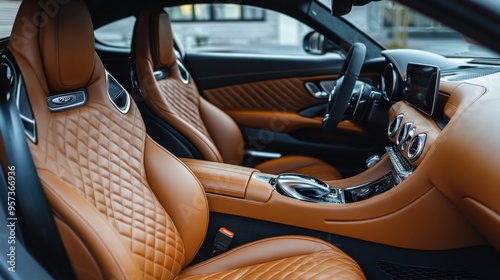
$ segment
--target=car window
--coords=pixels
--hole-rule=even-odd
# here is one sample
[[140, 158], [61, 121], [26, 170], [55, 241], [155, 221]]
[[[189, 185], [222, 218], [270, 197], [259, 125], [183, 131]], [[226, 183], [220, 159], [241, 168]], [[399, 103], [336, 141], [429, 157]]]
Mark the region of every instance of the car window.
[[10, 35], [15, 18], [16, 15], [18, 10], [21, 3], [21, 1], [5, 0], [0, 0], [0, 39], [3, 38], [10, 36]]
[[303, 37], [313, 29], [306, 25], [288, 16], [269, 10], [250, 6], [234, 4], [194, 4], [165, 8], [171, 18], [173, 30], [178, 41], [188, 51], [250, 53], [298, 55], [306, 55], [302, 47]]
[[[306, 25], [288, 16], [276, 12], [255, 7], [235, 4], [192, 4], [165, 8], [171, 19], [173, 32], [177, 42], [182, 45], [185, 51], [208, 52], [247, 53], [297, 55], [307, 55], [303, 49], [303, 37], [313, 29]], [[111, 23], [99, 28], [95, 32], [96, 39], [101, 43], [116, 47], [130, 48], [135, 17], [129, 17]]]
[[464, 36], [460, 33], [438, 22], [393, 1], [383, 0], [384, 1], [372, 2], [364, 6], [354, 6], [351, 12], [345, 16], [345, 18], [387, 48], [391, 49], [400, 48], [408, 48], [428, 51], [442, 55], [452, 57], [497, 57], [497, 55], [483, 47], [478, 43]]
[[130, 48], [132, 39], [134, 25], [136, 20], [135, 16], [130, 16], [110, 23], [99, 28], [95, 32], [95, 37], [97, 41], [104, 44], [116, 47], [126, 48]]

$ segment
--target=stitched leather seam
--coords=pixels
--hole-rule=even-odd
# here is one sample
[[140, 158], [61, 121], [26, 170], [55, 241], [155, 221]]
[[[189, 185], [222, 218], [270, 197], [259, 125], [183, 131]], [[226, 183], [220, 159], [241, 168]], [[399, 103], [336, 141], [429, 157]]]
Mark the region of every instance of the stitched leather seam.
[[100, 237], [100, 236], [96, 234], [97, 230], [79, 213], [73, 208], [71, 204], [66, 201], [60, 194], [56, 192], [54, 186], [48, 182], [42, 177], [39, 177], [42, 183], [47, 186], [46, 190], [50, 191], [58, 200], [66, 206], [65, 208], [69, 209], [73, 214], [75, 216], [84, 224], [85, 224], [87, 228], [92, 229], [92, 234], [105, 250], [107, 254], [119, 269], [121, 274], [124, 279], [130, 279], [126, 274], [124, 269], [122, 265], [117, 261], [115, 256], [111, 253], [109, 249]]
[[[223, 162], [223, 159], [219, 156], [217, 154], [218, 151], [213, 149], [212, 148], [211, 146], [215, 145], [210, 141], [209, 141], [208, 137], [204, 135], [195, 128], [190, 124], [179, 118], [174, 114], [170, 112], [165, 112], [183, 123], [183, 125], [190, 126], [193, 128], [189, 129], [186, 133], [190, 134], [202, 141], [208, 149], [207, 150], [212, 153], [212, 155], [216, 158], [218, 162]], [[171, 124], [174, 125], [175, 127], [175, 124]]]
[[[187, 170], [194, 178], [198, 183], [198, 187], [200, 188], [202, 192], [205, 196], [206, 197], [206, 194], [204, 189], [201, 183], [195, 175], [189, 168], [189, 167], [171, 153], [156, 142], [148, 135], [147, 136], [148, 140], [150, 141], [159, 148], [163, 151], [168, 154], [175, 160], [187, 169]], [[205, 198], [205, 206], [208, 211], [209, 209], [208, 200]], [[209, 221], [209, 215], [207, 210], [207, 213], [206, 220]], [[204, 235], [202, 240], [204, 240], [206, 236], [207, 232], [205, 231]], [[197, 253], [201, 247], [201, 243], [196, 251]]]
[[245, 175], [254, 170], [253, 168], [242, 168], [238, 166], [235, 166], [231, 165], [231, 168], [219, 166], [216, 164], [211, 165], [209, 164], [205, 164], [194, 162], [189, 162], [189, 166], [204, 168], [210, 168], [210, 170], [213, 170], [226, 172], [231, 171], [229, 172], [236, 173], [241, 175]]
[[[299, 236], [290, 236], [288, 237], [275, 237], [262, 240], [260, 240], [247, 244], [238, 247], [234, 249], [223, 254], [208, 260], [204, 262], [198, 266], [196, 265], [183, 271], [184, 272], [189, 271], [195, 268], [202, 267], [212, 263], [213, 262], [225, 257], [229, 256], [234, 253], [246, 248], [253, 246], [257, 244], [266, 243], [273, 240], [285, 240], [283, 239], [292, 240], [303, 240], [310, 241], [313, 243], [317, 243], [326, 246], [330, 247], [330, 249], [333, 249], [339, 250], [338, 248], [334, 247], [330, 244], [323, 241], [321, 243], [320, 240], [315, 240], [311, 238]], [[321, 251], [330, 250], [327, 248], [323, 249], [325, 250], [319, 250]], [[295, 256], [299, 256], [304, 254], [297, 254], [299, 255], [293, 255]], [[291, 257], [293, 256], [288, 256]]]

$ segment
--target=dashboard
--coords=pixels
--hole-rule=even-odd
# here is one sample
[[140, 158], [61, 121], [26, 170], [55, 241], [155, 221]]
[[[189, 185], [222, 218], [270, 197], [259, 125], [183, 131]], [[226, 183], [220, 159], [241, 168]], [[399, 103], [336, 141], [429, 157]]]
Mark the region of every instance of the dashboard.
[[[497, 128], [500, 117], [500, 67], [492, 65], [457, 61], [418, 51], [389, 50], [382, 53], [386, 59], [386, 65], [380, 81], [383, 98], [394, 103], [390, 108], [388, 116], [387, 136], [392, 143], [387, 152], [400, 163], [402, 171], [412, 172], [413, 176], [400, 184], [401, 188], [415, 187], [415, 182], [432, 184], [442, 194], [474, 225], [491, 244], [500, 250], [500, 202], [499, 172], [500, 162], [498, 146], [500, 135]], [[433, 64], [441, 69], [436, 107], [432, 114], [426, 113], [404, 98], [405, 80], [408, 74], [407, 67], [408, 63]]]

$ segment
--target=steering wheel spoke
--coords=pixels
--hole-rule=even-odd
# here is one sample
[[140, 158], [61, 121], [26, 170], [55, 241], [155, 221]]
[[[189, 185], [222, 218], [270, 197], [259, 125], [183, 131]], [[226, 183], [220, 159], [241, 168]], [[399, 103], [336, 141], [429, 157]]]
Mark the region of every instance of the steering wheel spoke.
[[346, 110], [348, 107], [357, 81], [361, 71], [362, 66], [363, 66], [366, 54], [366, 48], [364, 44], [360, 43], [355, 43], [350, 49], [343, 64], [335, 87], [333, 91], [330, 95], [328, 105], [323, 118], [322, 125], [323, 129], [334, 131], [335, 130], [339, 122], [343, 120]]

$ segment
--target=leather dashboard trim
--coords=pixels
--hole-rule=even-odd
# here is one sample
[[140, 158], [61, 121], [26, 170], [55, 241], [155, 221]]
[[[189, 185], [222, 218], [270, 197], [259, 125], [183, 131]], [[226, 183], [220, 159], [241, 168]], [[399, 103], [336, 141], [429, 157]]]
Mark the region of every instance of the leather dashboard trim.
[[500, 116], [498, 106], [500, 99], [500, 86], [498, 82], [500, 78], [500, 74], [494, 74], [458, 83], [451, 95], [457, 108], [451, 119], [435, 143], [437, 147], [429, 159], [429, 165], [435, 167], [429, 171], [429, 178], [440, 192], [444, 194], [463, 215], [467, 220], [491, 245], [500, 251], [500, 207], [499, 200], [500, 194], [498, 165], [500, 167], [500, 157], [498, 157], [499, 121]]
[[450, 97], [447, 102], [445, 106], [444, 111], [445, 116], [449, 119], [453, 118], [453, 117], [459, 110], [467, 107], [485, 92], [485, 88], [481, 86], [464, 83], [462, 83], [453, 88], [450, 93]]

